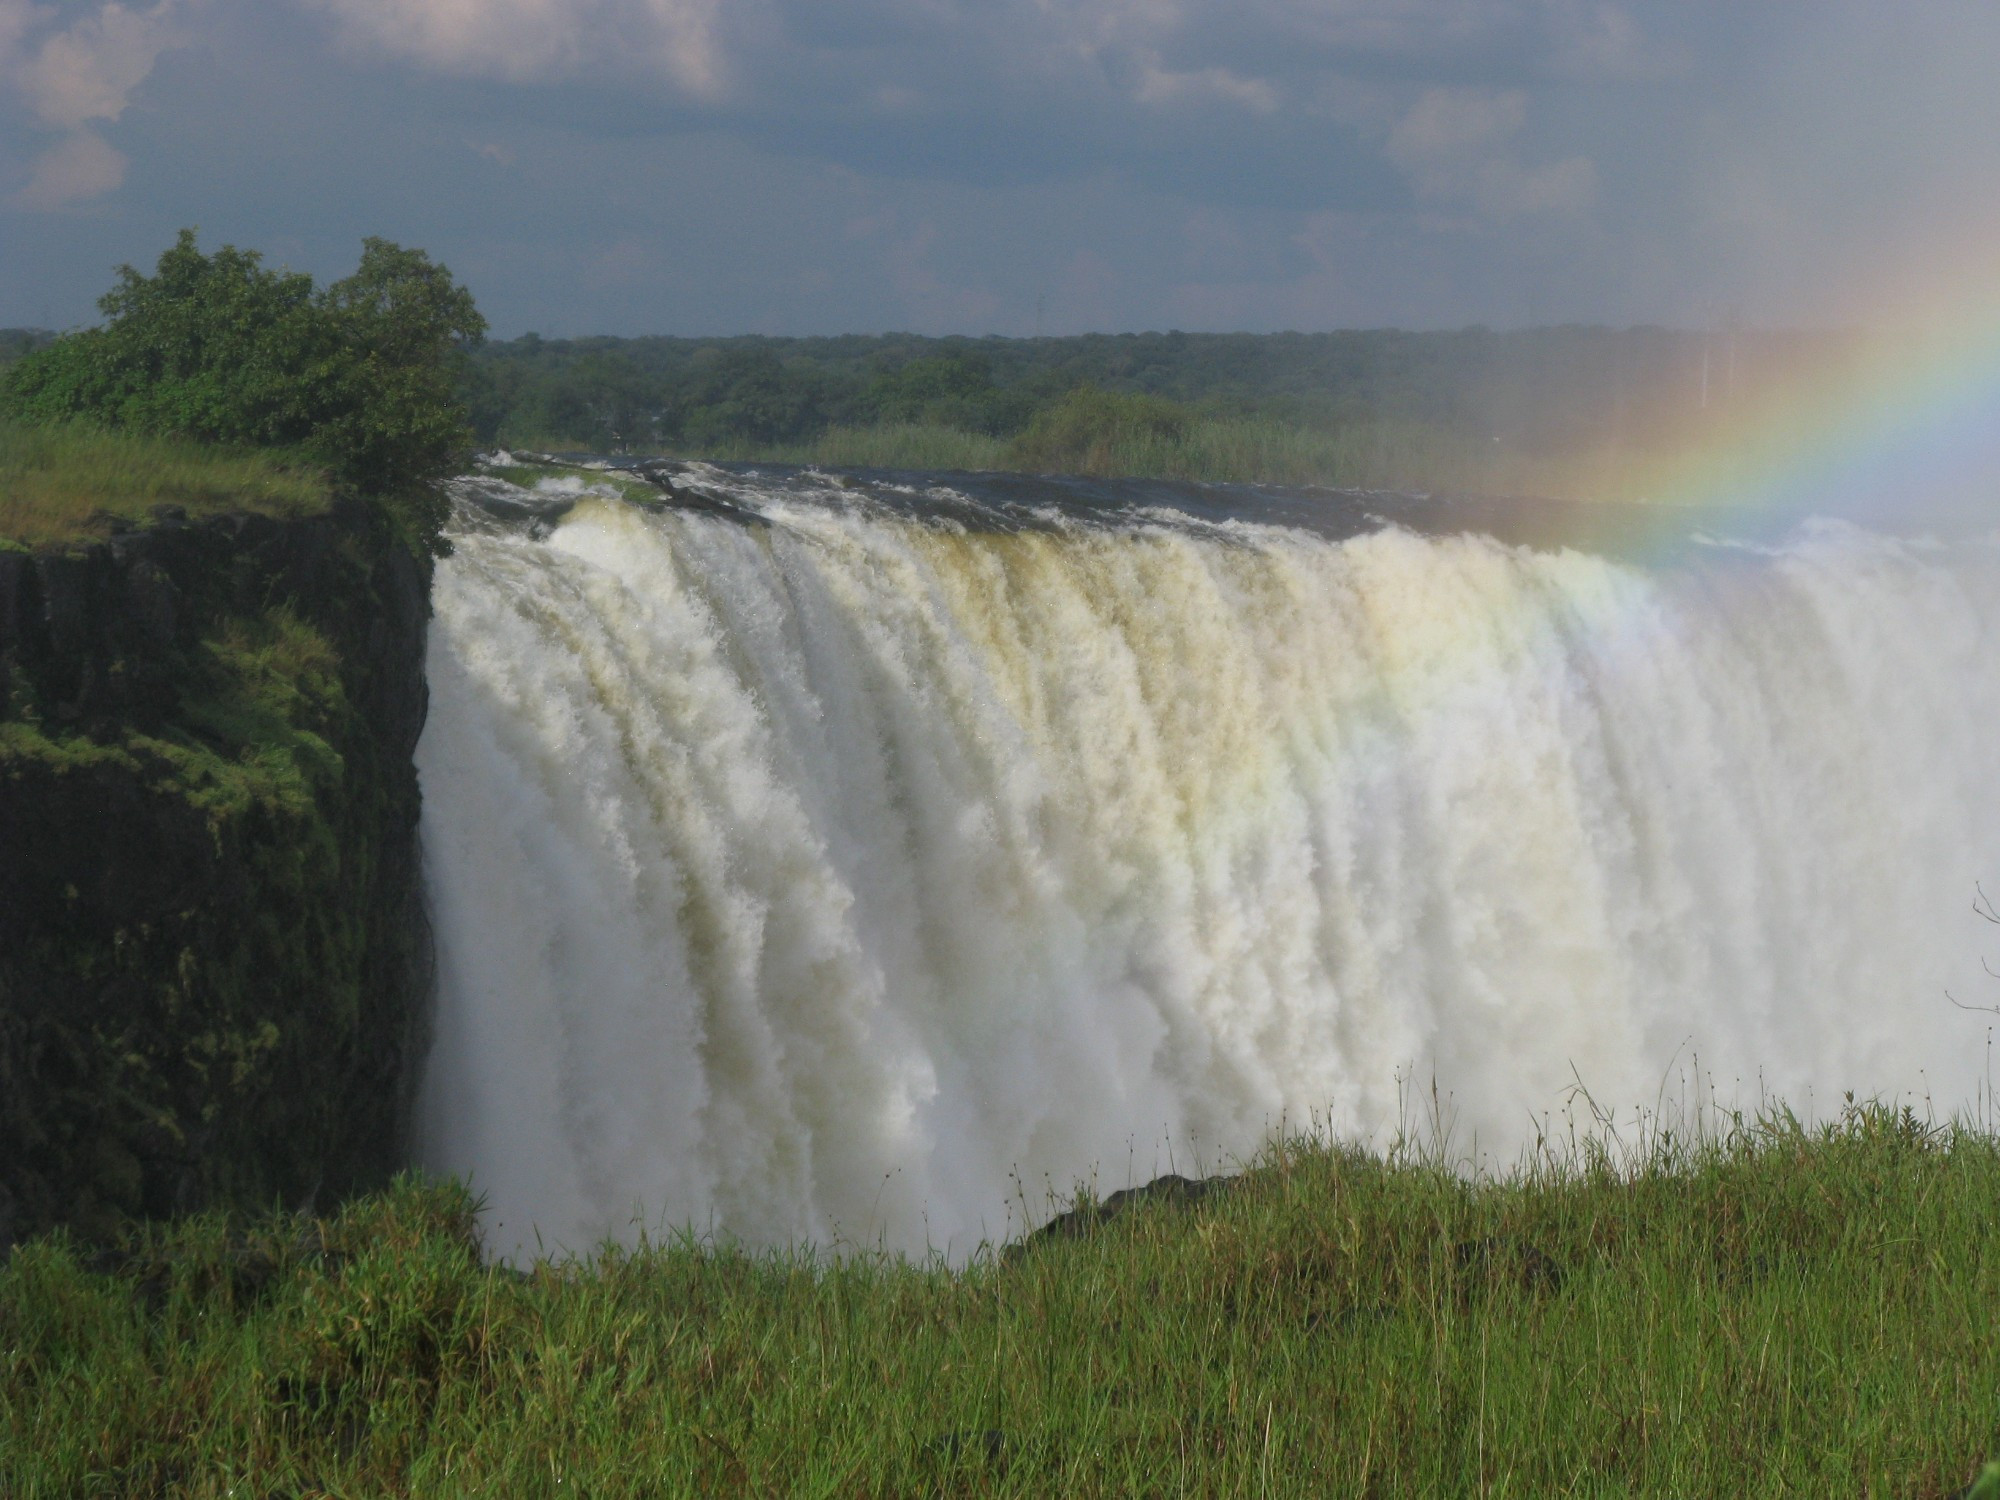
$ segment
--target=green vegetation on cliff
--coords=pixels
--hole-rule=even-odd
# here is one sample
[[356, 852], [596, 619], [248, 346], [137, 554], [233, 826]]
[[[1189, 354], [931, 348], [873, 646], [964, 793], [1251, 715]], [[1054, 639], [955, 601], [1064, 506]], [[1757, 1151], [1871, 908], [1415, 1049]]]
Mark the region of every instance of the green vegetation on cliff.
[[468, 293], [422, 252], [370, 238], [354, 274], [319, 289], [308, 274], [267, 269], [257, 253], [228, 246], [205, 256], [187, 229], [148, 278], [127, 265], [100, 304], [104, 325], [69, 334], [16, 360], [0, 372], [0, 414], [39, 428], [72, 424], [243, 450], [275, 450], [385, 507], [408, 541], [425, 548], [437, 546], [448, 506], [439, 484], [462, 464], [472, 437], [455, 389], [465, 348], [483, 335], [485, 325]]
[[323, 289], [232, 247], [204, 256], [186, 233], [148, 278], [128, 268], [104, 303], [105, 326], [38, 344], [0, 371], [0, 992], [0, 1247], [56, 1223], [101, 1240], [129, 1221], [204, 1208], [323, 1203], [386, 1179], [403, 1158], [405, 1114], [420, 1049], [429, 962], [415, 839], [418, 798], [412, 755], [425, 711], [422, 659], [429, 568], [446, 505], [440, 485], [468, 441], [452, 388], [460, 346], [482, 327], [466, 293], [420, 253], [369, 240], [356, 274]]
[[0, 419], [0, 536], [27, 545], [105, 536], [117, 520], [144, 521], [156, 505], [175, 505], [192, 518], [246, 510], [290, 519], [325, 511], [334, 486], [322, 471], [267, 452], [218, 448], [178, 438], [149, 437], [70, 424], [37, 427]]
[[23, 1247], [0, 1273], [0, 1488], [11, 1494], [838, 1495], [1857, 1495], [1939, 1497], [1959, 1491], [2000, 1441], [2000, 1349], [1989, 1314], [2000, 1294], [2000, 1144], [1983, 1132], [1929, 1129], [1906, 1113], [1862, 1106], [1823, 1130], [1778, 1115], [1694, 1144], [1662, 1135], [1632, 1159], [1586, 1146], [1503, 1177], [1467, 1180], [1421, 1152], [1379, 1157], [1302, 1142], [1276, 1145], [1243, 1177], [1188, 1204], [1159, 1194], [1079, 1235], [1051, 1235], [957, 1271], [851, 1251], [827, 1260], [673, 1241], [518, 1273], [482, 1263], [464, 1189], [406, 1183], [324, 1221], [199, 1219], [134, 1235], [121, 1253], [89, 1255], [56, 1238]]
[[404, 1100], [412, 1083], [429, 972], [415, 849], [417, 790], [410, 758], [423, 717], [424, 568], [373, 510], [339, 498], [326, 511], [287, 521], [241, 512], [118, 530], [106, 541], [0, 554], [0, 880], [0, 1242], [59, 1222], [100, 1240], [134, 1217], [169, 1215], [212, 1204], [304, 1203], [384, 1180], [401, 1159]]

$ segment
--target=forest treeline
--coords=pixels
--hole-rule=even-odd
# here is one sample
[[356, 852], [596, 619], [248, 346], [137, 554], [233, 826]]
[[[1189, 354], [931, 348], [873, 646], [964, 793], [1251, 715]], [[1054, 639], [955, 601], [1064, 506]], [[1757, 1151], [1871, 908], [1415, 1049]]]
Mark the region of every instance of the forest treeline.
[[1771, 397], [1813, 390], [1831, 375], [1865, 369], [1873, 348], [1863, 336], [1843, 332], [1717, 331], [1567, 326], [1535, 329], [1238, 334], [1141, 333], [1020, 339], [912, 336], [518, 339], [475, 347], [465, 362], [461, 390], [480, 441], [489, 445], [908, 469], [995, 469], [1616, 500], [1684, 498], [1692, 491], [1669, 477], [1692, 456], [1725, 452]]
[[[481, 446], [926, 469], [1012, 469], [1638, 499], [1659, 495], [1658, 464], [1727, 441], [1733, 424], [1771, 397], [1865, 368], [1874, 347], [1862, 334], [1833, 331], [1719, 331], [1561, 326], [1531, 329], [1240, 334], [1151, 333], [1030, 338], [920, 336], [521, 338], [466, 343], [455, 358], [456, 395]], [[0, 330], [0, 364], [49, 340], [37, 330]]]
[[467, 364], [464, 390], [477, 432], [487, 442], [590, 448], [729, 452], [810, 441], [833, 429], [905, 422], [1013, 438], [1080, 387], [1171, 401], [1195, 418], [1258, 418], [1321, 431], [1369, 423], [1420, 424], [1545, 455], [1608, 444], [1647, 449], [1695, 440], [1750, 393], [1858, 355], [1854, 335], [1802, 332], [1704, 333], [1652, 328], [1553, 327], [1505, 332], [1476, 328], [1450, 332], [1375, 330], [1270, 335], [1154, 333], [1022, 339], [912, 336], [518, 339], [482, 345]]
[[[1512, 331], [1415, 332], [1382, 330], [1263, 334], [1150, 333], [1032, 338], [883, 336], [544, 339], [534, 334], [474, 346], [460, 371], [460, 390], [481, 443], [606, 451], [725, 453], [811, 441], [831, 430], [888, 423], [928, 425], [1011, 439], [1081, 388], [1171, 402], [1191, 419], [1265, 419], [1317, 430], [1367, 423], [1421, 424], [1545, 454], [1610, 443], [1644, 449], [1696, 439], [1752, 393], [1861, 356], [1857, 336], [1834, 332], [1715, 332], [1563, 326]], [[49, 341], [40, 330], [0, 329], [0, 362]]]

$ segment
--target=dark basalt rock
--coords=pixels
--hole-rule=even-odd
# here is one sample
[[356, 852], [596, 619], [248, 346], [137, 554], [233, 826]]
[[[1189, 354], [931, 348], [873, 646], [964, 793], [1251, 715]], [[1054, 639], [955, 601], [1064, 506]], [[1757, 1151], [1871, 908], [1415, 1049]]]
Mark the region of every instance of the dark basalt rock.
[[124, 1221], [211, 1206], [305, 1206], [385, 1181], [400, 1165], [426, 1019], [431, 957], [417, 846], [418, 789], [412, 756], [428, 707], [423, 663], [430, 566], [403, 547], [373, 507], [350, 498], [319, 517], [285, 521], [249, 514], [193, 520], [166, 506], [147, 525], [88, 544], [0, 553], [0, 941], [0, 1244], [64, 1223], [86, 1238], [106, 1238]]
[[1214, 1176], [1196, 1180], [1176, 1174], [1166, 1174], [1138, 1187], [1117, 1191], [1098, 1203], [1073, 1208], [1060, 1214], [1002, 1253], [1002, 1264], [1012, 1264], [1034, 1247], [1058, 1239], [1081, 1239], [1130, 1209], [1149, 1203], [1164, 1203], [1188, 1208], [1231, 1189], [1241, 1179], [1235, 1176]]
[[470, 491], [467, 497], [471, 504], [495, 519], [507, 522], [552, 522], [567, 514], [577, 504], [574, 496], [552, 496], [516, 495], [484, 491]]
[[[712, 485], [715, 470], [706, 465], [675, 459], [653, 459], [635, 462], [510, 450], [503, 457], [513, 467], [544, 467], [569, 473], [584, 465], [610, 474], [643, 480], [658, 492], [655, 498], [628, 496], [632, 503], [652, 512], [679, 509], [698, 511], [752, 527], [768, 527], [769, 520]], [[575, 497], [523, 494], [506, 485], [483, 486], [476, 475], [456, 488], [459, 497], [486, 515], [506, 523], [526, 524], [531, 535], [539, 535], [576, 505]]]
[[770, 524], [767, 518], [735, 501], [730, 497], [703, 486], [696, 477], [700, 471], [676, 461], [662, 461], [639, 466], [629, 472], [647, 481], [661, 492], [657, 507], [692, 510], [714, 515], [749, 526], [764, 527]]

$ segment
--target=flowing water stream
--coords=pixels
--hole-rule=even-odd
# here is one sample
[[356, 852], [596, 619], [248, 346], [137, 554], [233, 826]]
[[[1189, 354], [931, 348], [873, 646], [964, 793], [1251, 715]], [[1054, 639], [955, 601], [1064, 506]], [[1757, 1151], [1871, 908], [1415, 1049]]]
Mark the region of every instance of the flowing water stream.
[[1108, 1188], [1247, 1155], [1282, 1124], [1382, 1142], [1439, 1092], [1463, 1149], [1509, 1162], [1579, 1080], [1604, 1107], [1652, 1107], [1691, 1072], [1726, 1105], [1886, 1092], [1967, 1108], [1986, 1084], [1986, 1020], [1946, 1001], [2000, 1002], [1979, 961], [2000, 942], [1969, 910], [1977, 881], [2000, 878], [2000, 544], [1974, 536], [1932, 541], [1820, 521], [1728, 542], [1677, 525], [1616, 528], [1561, 509], [962, 477], [856, 480], [742, 469], [703, 478], [727, 505], [653, 511], [590, 492], [554, 525], [501, 525], [469, 507], [436, 587], [429, 724], [419, 754], [441, 974], [436, 1033], [421, 1113], [424, 1164], [468, 1174], [489, 1199], [489, 1244], [503, 1254], [687, 1226], [764, 1245], [805, 1240], [964, 1254], [1019, 1230], [1081, 1178]]

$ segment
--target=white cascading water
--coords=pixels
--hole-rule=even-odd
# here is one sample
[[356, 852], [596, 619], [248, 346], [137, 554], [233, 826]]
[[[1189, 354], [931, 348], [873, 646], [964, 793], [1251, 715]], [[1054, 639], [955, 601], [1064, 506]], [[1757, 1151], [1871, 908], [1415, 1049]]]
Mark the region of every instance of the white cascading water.
[[588, 499], [546, 537], [475, 527], [439, 571], [421, 771], [441, 984], [421, 1125], [425, 1165], [467, 1174], [488, 1200], [488, 1244], [505, 1255], [687, 1227], [753, 1243], [858, 1243], [953, 1256], [1020, 1231], [1055, 1191], [1245, 1158], [1283, 1122], [1379, 1142], [1410, 1119], [1409, 1090], [1449, 1096], [1460, 1143], [1506, 1162], [1579, 1079], [1601, 1105], [1650, 1105], [1692, 1059], [1732, 1104], [1900, 1092], [1950, 1113], [1985, 1088], [1985, 1024], [1945, 1000], [2000, 1001], [1979, 960], [2000, 938], [1970, 913], [1976, 881], [2000, 876], [2000, 549], [1990, 542], [1938, 545], [1822, 523], [1775, 547], [1704, 546], [1659, 566], [1388, 529], [1339, 541], [1281, 527], [1148, 524], [984, 533], [887, 507], [766, 496], [767, 527]]

